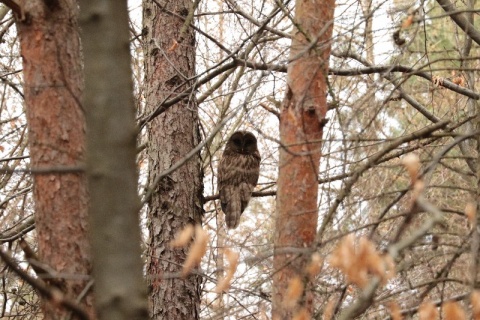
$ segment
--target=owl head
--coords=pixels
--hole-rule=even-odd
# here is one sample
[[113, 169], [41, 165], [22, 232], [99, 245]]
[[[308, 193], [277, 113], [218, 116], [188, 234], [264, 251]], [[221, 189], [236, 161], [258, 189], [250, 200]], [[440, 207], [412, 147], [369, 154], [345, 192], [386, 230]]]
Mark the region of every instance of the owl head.
[[227, 143], [225, 151], [229, 152], [233, 152], [248, 155], [258, 152], [257, 145], [257, 140], [255, 136], [251, 132], [245, 131], [235, 131], [230, 138]]

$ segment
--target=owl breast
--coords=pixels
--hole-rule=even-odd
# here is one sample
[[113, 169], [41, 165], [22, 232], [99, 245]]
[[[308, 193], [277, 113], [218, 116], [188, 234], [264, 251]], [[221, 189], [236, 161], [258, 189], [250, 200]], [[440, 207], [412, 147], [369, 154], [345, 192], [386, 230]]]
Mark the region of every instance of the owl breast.
[[229, 168], [230, 172], [226, 174], [225, 178], [229, 180], [228, 184], [238, 185], [243, 182], [247, 182], [255, 186], [257, 183], [259, 175], [258, 169], [260, 161], [256, 156], [252, 155], [237, 154], [232, 157], [225, 156], [224, 159], [228, 168]]

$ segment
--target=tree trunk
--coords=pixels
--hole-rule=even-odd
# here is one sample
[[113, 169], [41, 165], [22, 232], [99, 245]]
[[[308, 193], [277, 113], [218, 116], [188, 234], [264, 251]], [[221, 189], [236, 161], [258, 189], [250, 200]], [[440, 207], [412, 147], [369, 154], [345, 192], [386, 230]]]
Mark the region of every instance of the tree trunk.
[[[287, 92], [282, 106], [280, 122], [280, 136], [281, 142], [277, 196], [277, 217], [274, 243], [275, 247], [274, 264], [275, 273], [273, 279], [273, 302], [272, 313], [273, 319], [291, 319], [293, 315], [301, 310], [312, 313], [312, 295], [304, 269], [309, 258], [303, 255], [281, 253], [282, 248], [304, 248], [310, 246], [315, 239], [318, 215], [317, 199], [318, 187], [318, 171], [321, 153], [321, 141], [325, 115], [327, 110], [326, 97], [327, 88], [326, 83], [330, 50], [330, 41], [333, 24], [334, 0], [319, 2], [296, 0], [295, 20], [300, 28], [295, 31], [291, 47], [291, 61], [288, 67], [287, 84]], [[295, 306], [289, 307], [290, 301], [285, 301], [290, 278], [299, 277], [303, 280], [305, 289], [302, 297]], [[311, 44], [318, 40], [315, 46]]]
[[98, 0], [81, 0], [83, 40], [85, 63], [85, 106], [87, 117], [87, 173], [90, 195], [90, 211], [92, 249], [94, 265], [95, 293], [96, 310], [99, 319], [129, 320], [134, 319], [148, 319], [147, 300], [142, 271], [143, 266], [141, 258], [139, 213], [140, 205], [137, 192], [138, 177], [136, 163], [136, 139], [138, 131], [135, 124], [135, 112], [129, 44], [128, 14], [127, 1], [109, 0], [102, 1], [103, 6], [98, 6]]
[[[78, 6], [75, 0], [55, 1], [32, 0], [24, 2], [23, 7], [26, 19], [17, 23], [23, 62], [25, 103], [29, 134], [30, 162], [33, 169], [51, 170], [51, 172], [34, 175], [35, 220], [38, 239], [38, 248], [40, 261], [61, 274], [73, 275], [71, 278], [59, 278], [55, 283], [64, 293], [76, 299], [85, 287], [87, 281], [78, 277], [90, 274], [90, 259], [87, 238], [87, 193], [84, 175], [77, 170], [65, 170], [65, 167], [77, 167], [84, 158], [84, 116], [79, 102], [83, 83], [77, 20]], [[43, 301], [42, 307], [45, 319], [62, 319], [68, 316], [68, 311], [59, 308], [56, 304]], [[89, 314], [93, 317], [92, 297], [89, 292], [81, 301]]]
[[[183, 279], [177, 277], [162, 279], [163, 274], [180, 272], [186, 256], [186, 249], [171, 249], [168, 244], [178, 231], [182, 229], [188, 224], [201, 224], [202, 204], [202, 175], [200, 154], [196, 155], [178, 169], [162, 179], [155, 189], [149, 202], [148, 219], [149, 241], [148, 240], [147, 270], [150, 293], [150, 315], [152, 319], [198, 319], [200, 299], [200, 276], [192, 274]], [[188, 83], [187, 79], [195, 75], [195, 40], [193, 30], [188, 28], [180, 35], [184, 21], [177, 16], [169, 15], [168, 11], [185, 18], [193, 4], [187, 0], [166, 2], [164, 11], [151, 1], [144, 1], [143, 20], [146, 86], [145, 92], [147, 112], [151, 112], [157, 108], [165, 98], [183, 90]], [[148, 124], [149, 181], [151, 186], [158, 175], [179, 161], [199, 143], [198, 116], [198, 107], [193, 97], [171, 107]], [[173, 44], [178, 41], [178, 46]]]

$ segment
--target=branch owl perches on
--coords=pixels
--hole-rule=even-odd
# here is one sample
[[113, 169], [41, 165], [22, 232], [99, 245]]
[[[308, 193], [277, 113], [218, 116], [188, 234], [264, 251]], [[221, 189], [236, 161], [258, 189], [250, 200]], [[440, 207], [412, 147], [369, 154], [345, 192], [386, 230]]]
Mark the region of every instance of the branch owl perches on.
[[245, 131], [237, 131], [229, 138], [221, 159], [218, 170], [218, 187], [222, 210], [225, 214], [225, 219], [227, 227], [231, 229], [236, 228], [239, 223], [241, 215], [245, 209], [251, 197], [252, 192], [257, 183], [259, 176], [259, 169], [261, 158], [257, 146], [257, 139], [251, 132]]

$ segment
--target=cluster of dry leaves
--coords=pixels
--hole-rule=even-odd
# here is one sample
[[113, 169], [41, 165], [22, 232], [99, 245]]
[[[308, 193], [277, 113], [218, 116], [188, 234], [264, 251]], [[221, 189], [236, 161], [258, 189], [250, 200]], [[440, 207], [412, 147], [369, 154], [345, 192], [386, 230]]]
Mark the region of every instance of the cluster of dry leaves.
[[[349, 234], [340, 242], [327, 259], [330, 266], [338, 269], [345, 277], [347, 283], [364, 289], [372, 277], [377, 277], [384, 284], [395, 276], [395, 266], [393, 258], [387, 253], [381, 253], [376, 249], [375, 244], [365, 237], [355, 238], [354, 234]], [[287, 307], [294, 311], [293, 320], [309, 320], [311, 316], [306, 308], [302, 307], [299, 303], [304, 293], [306, 281], [312, 280], [322, 271], [324, 259], [318, 253], [313, 253], [309, 262], [305, 267], [303, 275], [294, 276], [289, 282], [284, 302]], [[209, 239], [208, 233], [199, 225], [188, 225], [171, 241], [170, 246], [174, 248], [180, 248], [190, 245], [189, 251], [181, 273], [184, 278], [200, 263], [207, 250]], [[443, 314], [442, 319], [451, 320], [462, 320], [467, 319], [467, 314], [459, 303], [455, 301], [450, 301], [435, 304], [429, 301], [425, 301], [419, 306], [418, 315], [420, 320], [434, 320], [439, 319], [439, 306]], [[411, 154], [404, 157], [402, 162], [410, 176], [412, 189], [413, 201], [423, 192], [424, 184], [419, 174], [421, 165], [418, 156]], [[223, 292], [229, 289], [239, 262], [239, 254], [231, 249], [225, 249], [224, 253], [228, 263], [225, 276], [218, 281], [215, 292]], [[480, 291], [474, 291], [471, 296], [471, 317], [476, 320], [480, 320]], [[392, 320], [401, 320], [405, 318], [397, 301], [390, 301], [386, 305]], [[472, 224], [476, 218], [476, 207], [475, 203], [468, 203], [465, 210], [466, 215]], [[323, 319], [331, 319], [335, 304], [335, 300], [333, 296], [328, 302], [323, 314]]]
[[[395, 276], [395, 265], [389, 254], [380, 254], [376, 249], [373, 243], [364, 237], [360, 237], [357, 242], [352, 234], [343, 239], [327, 260], [332, 267], [337, 268], [345, 275], [347, 282], [362, 288], [368, 283], [369, 277], [376, 276], [384, 283]], [[173, 247], [178, 248], [187, 246], [191, 243], [187, 257], [182, 270], [182, 276], [187, 276], [193, 268], [199, 265], [202, 258], [206, 252], [209, 238], [208, 233], [200, 226], [187, 225], [170, 244]], [[322, 271], [323, 261], [319, 253], [313, 253], [310, 261], [305, 268], [305, 274], [308, 278], [296, 276], [290, 280], [285, 297], [285, 303], [289, 308], [294, 309], [303, 295], [305, 287], [305, 280], [312, 279]], [[225, 277], [219, 280], [215, 292], [228, 291], [239, 261], [239, 254], [227, 248], [224, 253], [228, 263]], [[440, 304], [444, 320], [467, 320], [467, 314], [459, 303], [454, 301], [450, 301]], [[438, 305], [426, 300], [418, 309], [419, 320], [434, 320], [439, 319]], [[471, 296], [472, 319], [480, 320], [480, 291], [474, 291]], [[397, 302], [391, 301], [387, 305], [392, 320], [400, 320], [405, 319]], [[309, 320], [311, 316], [306, 308], [299, 307], [294, 314], [292, 320]], [[336, 299], [331, 299], [327, 304], [322, 319], [331, 319]], [[473, 211], [468, 209], [465, 211]]]
[[190, 247], [185, 261], [181, 273], [184, 278], [190, 273], [192, 269], [200, 264], [202, 258], [206, 253], [209, 240], [209, 236], [207, 232], [199, 225], [194, 226], [192, 225], [187, 225], [183, 230], [179, 232], [175, 239], [170, 242], [170, 246], [173, 248], [178, 248], [185, 247], [191, 242], [192, 236], [194, 240]]
[[[387, 254], [380, 254], [376, 249], [374, 244], [365, 237], [360, 237], [356, 242], [354, 235], [351, 234], [344, 238], [330, 256], [329, 261], [331, 266], [339, 269], [346, 277], [348, 282], [363, 288], [368, 282], [370, 274], [376, 276], [384, 283], [395, 276], [395, 266], [392, 258]], [[354, 244], [358, 241], [358, 247]]]
[[[183, 230], [178, 233], [174, 240], [169, 243], [172, 248], [180, 248], [185, 247], [191, 243], [193, 237], [193, 242], [190, 247], [184, 264], [183, 265], [181, 274], [185, 278], [192, 270], [192, 269], [200, 264], [202, 258], [206, 253], [209, 240], [208, 233], [199, 225], [194, 226], [192, 225], [187, 225]], [[226, 271], [226, 275], [218, 281], [215, 291], [220, 292], [227, 291], [229, 288], [235, 272], [237, 268], [239, 259], [239, 255], [238, 253], [227, 248], [224, 252], [226, 258], [228, 262], [228, 267]]]
[[[470, 297], [471, 309], [471, 317], [469, 317], [459, 302], [455, 301], [448, 301], [435, 304], [429, 301], [424, 301], [419, 307], [418, 312], [419, 320], [434, 320], [439, 319], [439, 307], [443, 314], [441, 318], [447, 320], [465, 320], [471, 318], [471, 319], [480, 320], [480, 291], [473, 291]], [[403, 158], [402, 162], [410, 176], [413, 193], [413, 199], [416, 199], [424, 189], [424, 184], [419, 175], [421, 163], [417, 155], [411, 154]], [[404, 316], [399, 305], [396, 301], [390, 301], [387, 305], [392, 320], [400, 320], [404, 319]], [[465, 214], [472, 225], [476, 219], [476, 204], [472, 203], [468, 203], [465, 208]], [[453, 82], [459, 85], [462, 85], [462, 83]]]
[[[442, 314], [442, 319], [447, 320], [464, 320], [469, 319], [480, 320], [480, 291], [474, 291], [471, 295], [470, 300], [472, 308], [471, 312], [471, 317], [468, 317], [467, 314], [459, 302], [455, 301], [447, 301], [440, 305], [437, 305], [429, 301], [426, 301], [420, 305], [418, 310], [419, 320], [435, 320], [440, 319], [437, 307], [441, 306]], [[402, 315], [401, 310], [397, 302], [392, 301], [387, 306], [390, 312], [391, 320], [403, 320], [404, 316]]]

